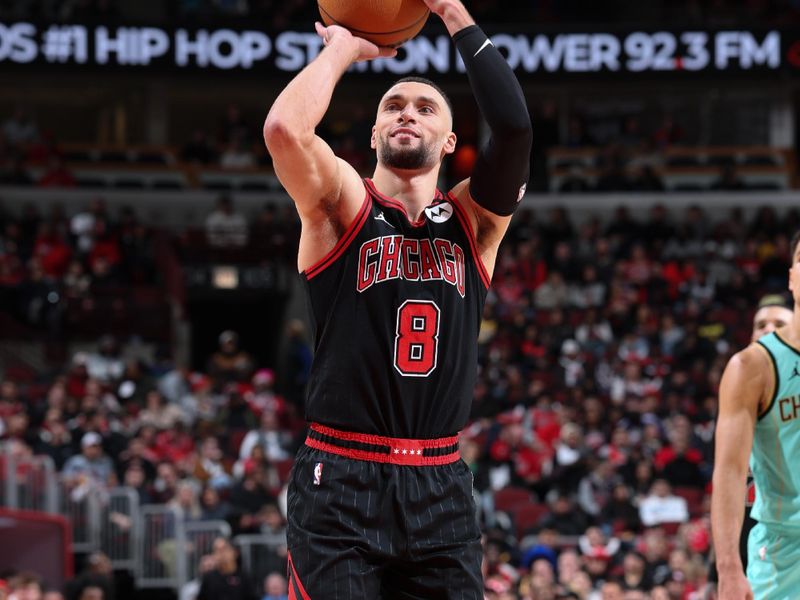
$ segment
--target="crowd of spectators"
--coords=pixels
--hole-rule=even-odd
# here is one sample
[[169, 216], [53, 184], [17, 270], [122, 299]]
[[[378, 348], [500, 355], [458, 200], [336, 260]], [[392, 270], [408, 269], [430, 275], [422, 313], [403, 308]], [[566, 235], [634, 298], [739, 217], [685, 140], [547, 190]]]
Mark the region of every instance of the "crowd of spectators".
[[[621, 207], [607, 223], [593, 218], [577, 225], [564, 210], [519, 212], [500, 251], [480, 334], [480, 365], [470, 424], [462, 435], [462, 456], [474, 473], [485, 537], [486, 597], [491, 600], [574, 598], [685, 600], [698, 597], [706, 583], [710, 548], [708, 500], [717, 387], [724, 363], [750, 336], [748, 318], [762, 294], [785, 291], [789, 238], [800, 226], [799, 210], [780, 215], [764, 207], [750, 220], [739, 209], [713, 219], [698, 205], [679, 215], [657, 205], [640, 221]], [[286, 523], [281, 499], [292, 457], [305, 435], [299, 398], [278, 395], [274, 373], [255, 362], [234, 332], [222, 332], [219, 347], [202, 373], [183, 367], [123, 360], [114, 344], [105, 339], [96, 352], [79, 354], [46, 380], [16, 381], [7, 377], [0, 386], [1, 440], [20, 456], [42, 453], [52, 457], [69, 486], [128, 485], [143, 501], [179, 505], [187, 519], [228, 519], [234, 533], [281, 532]], [[277, 551], [274, 568], [281, 573], [284, 557]], [[212, 559], [203, 568], [212, 573]]]
[[96, 197], [81, 211], [68, 216], [62, 203], [53, 203], [48, 214], [42, 214], [35, 205], [29, 204], [16, 216], [7, 215], [0, 206], [0, 311], [13, 315], [26, 324], [56, 334], [62, 330], [67, 321], [91, 316], [103, 307], [103, 299], [118, 297], [119, 286], [152, 285], [157, 281], [156, 252], [152, 228], [141, 222], [131, 207], [123, 207], [117, 215], [111, 215], [102, 199]]
[[[745, 2], [730, 0], [717, 0], [710, 2], [695, 0], [637, 2], [626, 0], [598, 3], [591, 0], [541, 0], [534, 2], [510, 2], [498, 3], [491, 0], [474, 0], [465, 2], [473, 14], [483, 22], [552, 24], [625, 22], [646, 23], [704, 24], [712, 26], [726, 26], [742, 22], [783, 23], [796, 22], [800, 16], [800, 6], [794, 0], [752, 0]], [[174, 18], [204, 20], [220, 18], [256, 20], [260, 23], [278, 28], [300, 21], [308, 23], [319, 16], [316, 3], [309, 0], [294, 0], [290, 2], [278, 2], [274, 0], [173, 0], [157, 3], [146, 3], [143, 8], [134, 0], [47, 0], [25, 3], [3, 0], [0, 4], [0, 19], [29, 19], [35, 17], [57, 19], [98, 19], [144, 17], [160, 23]]]

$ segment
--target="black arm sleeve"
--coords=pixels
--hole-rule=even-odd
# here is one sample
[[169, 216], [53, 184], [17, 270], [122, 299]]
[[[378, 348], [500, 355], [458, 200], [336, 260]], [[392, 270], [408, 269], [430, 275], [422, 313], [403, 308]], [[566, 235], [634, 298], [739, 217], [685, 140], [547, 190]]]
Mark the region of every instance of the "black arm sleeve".
[[481, 112], [489, 127], [490, 137], [487, 144], [480, 149], [471, 177], [470, 194], [477, 203], [491, 212], [501, 216], [508, 216], [514, 212], [523, 193], [529, 176], [532, 127], [523, 92], [513, 72], [501, 54], [477, 25], [472, 25], [457, 32], [452, 38], [463, 60], [472, 89]]

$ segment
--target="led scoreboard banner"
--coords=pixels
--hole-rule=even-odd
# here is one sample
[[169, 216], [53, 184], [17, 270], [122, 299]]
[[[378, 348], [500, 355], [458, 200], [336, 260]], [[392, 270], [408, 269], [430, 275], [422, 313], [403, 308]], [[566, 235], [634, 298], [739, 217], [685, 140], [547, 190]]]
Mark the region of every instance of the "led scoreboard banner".
[[[263, 32], [258, 30], [210, 29], [167, 29], [154, 27], [71, 24], [40, 24], [17, 22], [0, 24], [0, 69], [24, 66], [90, 68], [242, 71], [293, 73], [299, 71], [322, 50], [322, 41], [315, 33], [308, 31]], [[589, 74], [744, 73], [800, 70], [800, 31], [782, 30], [708, 30], [551, 33], [521, 32], [518, 25], [516, 32], [490, 32], [491, 39], [520, 77], [573, 76]], [[384, 73], [388, 75], [464, 73], [464, 68], [448, 37], [423, 33], [405, 44], [395, 58], [358, 63], [350, 69], [357, 73]]]

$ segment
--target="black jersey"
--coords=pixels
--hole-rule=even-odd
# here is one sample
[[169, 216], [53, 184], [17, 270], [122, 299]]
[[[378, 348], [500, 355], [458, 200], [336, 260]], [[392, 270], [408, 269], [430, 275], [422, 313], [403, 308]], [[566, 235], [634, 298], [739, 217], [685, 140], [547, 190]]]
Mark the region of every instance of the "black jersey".
[[311, 370], [305, 410], [307, 420], [344, 430], [403, 438], [424, 439], [448, 436], [458, 432], [468, 420], [477, 370], [477, 340], [489, 278], [479, 256], [473, 231], [464, 210], [453, 196], [438, 192], [418, 222], [411, 222], [401, 202], [380, 194], [367, 178], [365, 200], [355, 220], [329, 255], [304, 272], [313, 322], [315, 355]]

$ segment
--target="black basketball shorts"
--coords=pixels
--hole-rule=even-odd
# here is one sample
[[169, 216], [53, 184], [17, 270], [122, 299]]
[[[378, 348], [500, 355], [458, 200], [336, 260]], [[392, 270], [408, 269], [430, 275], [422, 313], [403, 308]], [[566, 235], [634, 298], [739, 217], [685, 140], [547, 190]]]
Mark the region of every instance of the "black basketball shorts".
[[312, 424], [305, 446], [299, 451], [290, 479], [288, 495], [289, 600], [482, 600], [484, 596], [481, 572], [482, 547], [472, 490], [472, 473], [459, 457], [457, 436], [435, 440], [408, 440], [344, 432]]

